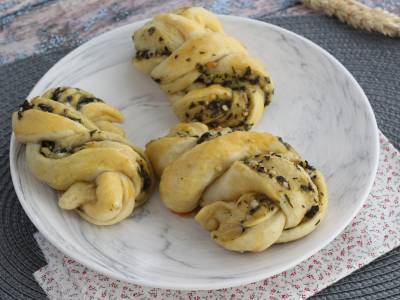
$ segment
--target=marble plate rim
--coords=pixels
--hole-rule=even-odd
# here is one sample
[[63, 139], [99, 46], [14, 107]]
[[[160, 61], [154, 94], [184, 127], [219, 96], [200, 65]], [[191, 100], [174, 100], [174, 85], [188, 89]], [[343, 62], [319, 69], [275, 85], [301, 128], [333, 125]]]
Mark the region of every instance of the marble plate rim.
[[[262, 280], [291, 268], [313, 255], [330, 243], [339, 235], [352, 220], [359, 211], [367, 198], [374, 182], [378, 167], [380, 147], [379, 144], [379, 133], [375, 115], [366, 95], [360, 85], [349, 71], [331, 54], [320, 46], [306, 38], [296, 33], [276, 25], [263, 21], [238, 16], [224, 15], [217, 15], [223, 20], [235, 21], [261, 25], [284, 33], [301, 40], [313, 48], [322, 53], [336, 65], [341, 71], [347, 75], [362, 97], [361, 102], [366, 106], [368, 114], [374, 130], [373, 141], [375, 148], [373, 152], [374, 160], [372, 164], [372, 171], [369, 177], [368, 183], [356, 208], [350, 216], [347, 221], [342, 223], [331, 235], [316, 246], [310, 251], [302, 255], [288, 263], [280, 266], [269, 272], [259, 272], [255, 274], [249, 275], [244, 278], [230, 278], [229, 280], [217, 281], [211, 284], [204, 285], [194, 283], [190, 285], [184, 285], [177, 283], [173, 286], [170, 284], [145, 281], [140, 278], [136, 279], [129, 278], [117, 273], [109, 272], [91, 261], [87, 261], [72, 251], [65, 247], [38, 222], [36, 222], [32, 211], [27, 208], [24, 203], [25, 200], [21, 190], [17, 188], [19, 179], [16, 163], [17, 154], [21, 146], [15, 139], [14, 133], [11, 134], [9, 152], [9, 156], [11, 176], [15, 191], [23, 209], [37, 229], [60, 251], [83, 265], [88, 267], [93, 270], [118, 280], [153, 288], [161, 288], [179, 290], [212, 290], [237, 286], [251, 283]], [[68, 59], [88, 48], [115, 32], [123, 30], [128, 27], [135, 25], [143, 24], [150, 19], [147, 19], [123, 25], [107, 31], [87, 41], [70, 52], [55, 63], [41, 78], [32, 89], [27, 97], [31, 99], [36, 88], [47, 75], [61, 65]]]

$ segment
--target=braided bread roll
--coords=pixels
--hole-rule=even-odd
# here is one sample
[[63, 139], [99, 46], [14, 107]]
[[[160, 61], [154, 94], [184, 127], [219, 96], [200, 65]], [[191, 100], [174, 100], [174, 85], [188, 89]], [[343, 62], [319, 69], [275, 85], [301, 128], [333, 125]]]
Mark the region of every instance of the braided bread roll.
[[114, 124], [122, 122], [124, 118], [118, 110], [106, 104], [100, 99], [82, 90], [64, 87], [47, 91], [43, 96], [34, 98], [31, 102], [25, 101], [18, 112], [14, 112], [12, 118], [13, 130], [18, 141], [26, 144], [26, 159], [33, 174], [39, 179], [60, 192], [58, 205], [62, 208], [69, 210], [75, 209], [81, 217], [91, 223], [98, 225], [109, 225], [117, 223], [128, 217], [135, 207], [139, 206], [147, 200], [154, 181], [150, 164], [140, 149], [133, 145], [125, 139], [123, 130]]
[[314, 230], [324, 216], [328, 201], [326, 185], [322, 174], [303, 160], [293, 148], [279, 138], [267, 133], [236, 131], [227, 128], [208, 131], [204, 124], [195, 123], [193, 124], [178, 124], [167, 136], [150, 142], [146, 147], [146, 153], [156, 169], [157, 174], [161, 175], [160, 192], [162, 200], [169, 209], [179, 213], [186, 213], [194, 210], [198, 205], [202, 207], [195, 217], [211, 234], [212, 239], [224, 248], [234, 251], [262, 251], [275, 243], [287, 242], [301, 238]]
[[163, 13], [156, 16], [133, 34], [132, 39], [135, 45], [136, 54], [132, 61], [135, 67], [144, 72], [150, 74], [153, 69], [170, 55], [174, 51], [182, 45], [185, 41], [189, 39], [192, 34], [208, 32], [219, 32], [223, 33], [223, 29], [217, 18], [210, 12], [200, 7], [192, 7], [190, 8], [183, 8], [167, 13]]
[[175, 13], [170, 13], [158, 15], [151, 21], [134, 33], [134, 42], [137, 53], [133, 64], [139, 69], [149, 74], [161, 87], [167, 93], [174, 110], [179, 119], [186, 122], [202, 122], [212, 128], [221, 127], [237, 127], [248, 129], [260, 119], [265, 107], [270, 103], [274, 90], [269, 75], [258, 61], [250, 57], [247, 51], [237, 40], [224, 34], [216, 17], [202, 8], [191, 8]]

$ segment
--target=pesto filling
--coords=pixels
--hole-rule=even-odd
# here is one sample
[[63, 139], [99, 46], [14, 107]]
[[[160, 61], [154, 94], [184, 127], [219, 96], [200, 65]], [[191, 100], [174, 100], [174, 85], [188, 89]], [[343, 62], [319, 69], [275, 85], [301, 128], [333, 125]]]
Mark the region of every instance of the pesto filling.
[[145, 50], [140, 50], [136, 51], [135, 59], [140, 60], [149, 59], [155, 57], [167, 56], [171, 55], [172, 52], [171, 51], [166, 45], [164, 48], [153, 51], [147, 49]]
[[213, 139], [220, 136], [233, 132], [234, 130], [228, 127], [229, 128], [218, 129], [214, 129], [206, 132], [199, 137], [196, 143], [199, 144]]
[[268, 77], [255, 74], [249, 66], [245, 70], [241, 75], [232, 67], [232, 73], [224, 73], [210, 74], [207, 69], [206, 65], [197, 64], [196, 68], [201, 74], [196, 81], [197, 83], [201, 83], [207, 86], [214, 84], [219, 84], [230, 89], [242, 91], [246, 90], [246, 84], [257, 85], [264, 91], [265, 95], [264, 102], [264, 106], [270, 105], [271, 97], [270, 93], [264, 88], [271, 83], [270, 79]]
[[[228, 87], [234, 90], [245, 90], [245, 86], [244, 83], [249, 83], [253, 85], [259, 85], [262, 89], [262, 81], [260, 75], [252, 74], [250, 67], [246, 68], [246, 71], [241, 75], [235, 72], [233, 68], [233, 73], [227, 73], [219, 74], [221, 73], [213, 74], [208, 73], [207, 69], [204, 65], [196, 64], [196, 69], [202, 74], [198, 77], [197, 82], [203, 83], [207, 86], [213, 84], [219, 84], [225, 87]], [[269, 80], [266, 76], [264, 80]]]
[[137, 169], [138, 173], [142, 180], [142, 190], [144, 191], [150, 188], [152, 183], [151, 178], [149, 174], [146, 170], [143, 164], [141, 163], [139, 163], [139, 165]]
[[19, 110], [17, 114], [18, 115], [18, 119], [21, 120], [23, 116], [23, 112], [31, 109], [35, 106], [28, 101], [29, 100], [24, 100], [24, 102], [20, 105]]
[[68, 95], [68, 93], [72, 90], [68, 88], [58, 87], [48, 96], [52, 100], [63, 103], [67, 103], [71, 104], [72, 101], [76, 95], [79, 95], [79, 99], [75, 103], [75, 108], [79, 111], [84, 105], [95, 102], [99, 102], [103, 103], [105, 102], [101, 99], [97, 98], [83, 92], [79, 89], [74, 89], [78, 91], [72, 93]]
[[75, 152], [73, 147], [69, 147], [63, 148], [53, 141], [44, 140], [41, 143], [40, 153], [44, 156], [50, 158], [61, 158], [66, 156]]
[[233, 102], [233, 99], [221, 99], [217, 98], [210, 101], [199, 101], [190, 103], [185, 114], [186, 121], [201, 122], [206, 123], [209, 127], [214, 128], [223, 125], [233, 127], [251, 127], [252, 124], [247, 124], [250, 108], [250, 103], [246, 93], [242, 99], [245, 99], [245, 103]]
[[273, 178], [281, 185], [286, 188], [290, 190], [290, 186], [288, 182], [285, 177], [277, 174], [272, 165], [270, 169], [269, 169], [265, 167], [264, 162], [269, 161], [273, 155], [274, 156], [280, 157], [281, 156], [272, 152], [264, 155], [257, 155], [243, 159], [243, 160], [240, 161], [245, 164], [247, 166], [254, 170], [258, 173], [265, 175], [272, 179]]

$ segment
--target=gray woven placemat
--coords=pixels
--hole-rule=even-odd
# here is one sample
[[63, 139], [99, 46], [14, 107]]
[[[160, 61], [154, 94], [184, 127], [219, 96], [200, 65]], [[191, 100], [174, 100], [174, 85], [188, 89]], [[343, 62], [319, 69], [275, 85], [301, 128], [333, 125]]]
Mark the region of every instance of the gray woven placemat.
[[[45, 264], [43, 257], [32, 236], [36, 230], [24, 213], [14, 192], [10, 176], [8, 157], [10, 130], [10, 115], [24, 99], [33, 86], [52, 65], [70, 50], [60, 49], [55, 52], [39, 55], [0, 67], [0, 235], [0, 299], [41, 299], [46, 297], [32, 277], [32, 273]], [[333, 19], [321, 16], [269, 18], [262, 19], [294, 31], [312, 40], [330, 52], [346, 66], [363, 87], [374, 109], [380, 128], [398, 149], [400, 144], [400, 39], [395, 40], [351, 29]], [[400, 247], [379, 258], [372, 263], [324, 290], [314, 297], [320, 299], [348, 299], [361, 298], [365, 299], [400, 298]]]

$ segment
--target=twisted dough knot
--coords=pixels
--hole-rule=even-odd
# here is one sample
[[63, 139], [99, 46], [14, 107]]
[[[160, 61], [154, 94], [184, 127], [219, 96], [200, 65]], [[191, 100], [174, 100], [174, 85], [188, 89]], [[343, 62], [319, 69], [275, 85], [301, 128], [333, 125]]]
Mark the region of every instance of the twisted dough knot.
[[[189, 8], [191, 18], [172, 13], [158, 15], [151, 21], [134, 33], [134, 43], [137, 51], [134, 65], [149, 74], [167, 93], [176, 114], [181, 121], [196, 121], [204, 123], [213, 128], [220, 126], [225, 127], [239, 127], [248, 129], [260, 119], [264, 109], [271, 101], [274, 89], [268, 74], [257, 60], [251, 58], [244, 47], [235, 39], [224, 34], [218, 21], [211, 13], [199, 8]], [[178, 27], [182, 23], [192, 25]], [[210, 18], [205, 18], [206, 13]], [[147, 53], [156, 53], [151, 55]]]
[[223, 29], [217, 18], [210, 12], [200, 7], [192, 7], [190, 8], [184, 8], [173, 11], [169, 13], [162, 13], [156, 16], [135, 32], [132, 37], [136, 50], [136, 54], [133, 60], [133, 64], [140, 70], [146, 73], [150, 73], [158, 65], [189, 39], [194, 33], [217, 32], [223, 33]]
[[141, 150], [130, 143], [125, 139], [123, 130], [114, 124], [122, 122], [124, 118], [118, 110], [106, 104], [100, 99], [82, 90], [71, 88], [60, 87], [46, 92], [43, 96], [34, 98], [31, 102], [25, 101], [18, 112], [13, 113], [12, 119], [14, 132], [18, 141], [26, 144], [26, 156], [29, 167], [35, 176], [53, 188], [61, 192], [58, 203], [61, 208], [70, 210], [76, 209], [80, 216], [89, 222], [99, 225], [109, 225], [117, 223], [129, 216], [134, 208], [146, 201], [153, 183], [151, 167]]
[[160, 191], [161, 197], [166, 206], [172, 210], [181, 213], [190, 212], [200, 205], [201, 209], [195, 217], [211, 234], [212, 239], [225, 248], [234, 251], [261, 251], [276, 243], [286, 242], [298, 239], [312, 232], [324, 216], [327, 205], [327, 188], [322, 174], [303, 160], [292, 147], [279, 138], [267, 133], [233, 131], [225, 128], [208, 131], [205, 125], [198, 123], [192, 124], [179, 124], [167, 136], [151, 142], [146, 146], [146, 153], [156, 169], [157, 174], [161, 176]]

